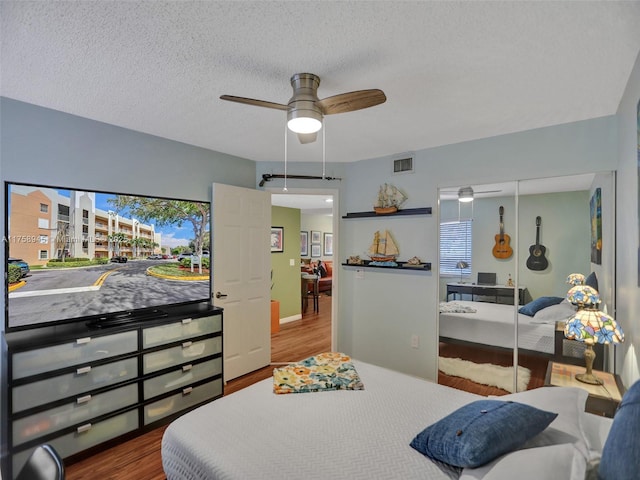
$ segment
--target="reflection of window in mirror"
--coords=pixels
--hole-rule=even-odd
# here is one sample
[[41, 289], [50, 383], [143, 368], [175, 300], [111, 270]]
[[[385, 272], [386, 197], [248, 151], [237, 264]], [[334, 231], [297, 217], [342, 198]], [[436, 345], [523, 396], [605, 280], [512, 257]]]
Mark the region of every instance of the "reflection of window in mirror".
[[[451, 282], [476, 284], [478, 272], [496, 273], [496, 283], [505, 285], [510, 275], [514, 275], [513, 259], [501, 261], [498, 265], [492, 253], [496, 243], [496, 235], [500, 234], [501, 223], [505, 228], [502, 238], [509, 240], [514, 233], [515, 207], [514, 194], [516, 186], [515, 182], [487, 185], [466, 185], [440, 189], [440, 282], [441, 300], [445, 300], [447, 283]], [[505, 212], [501, 220], [499, 213], [500, 207]]]
[[460, 275], [459, 283], [464, 283], [464, 279], [469, 279], [471, 273], [472, 257], [471, 251], [472, 239], [472, 222], [470, 218], [458, 221], [453, 221], [441, 222], [440, 227], [440, 276], [449, 276]]

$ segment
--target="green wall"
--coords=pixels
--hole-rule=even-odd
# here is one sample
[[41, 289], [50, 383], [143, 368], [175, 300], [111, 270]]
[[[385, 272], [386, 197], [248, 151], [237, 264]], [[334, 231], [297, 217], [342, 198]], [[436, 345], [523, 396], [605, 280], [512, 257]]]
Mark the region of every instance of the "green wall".
[[[271, 253], [271, 263], [273, 272], [271, 298], [280, 302], [280, 319], [295, 316], [301, 314], [300, 282], [300, 209], [272, 206], [272, 226], [284, 227], [284, 253]], [[293, 266], [289, 263], [293, 260]]]

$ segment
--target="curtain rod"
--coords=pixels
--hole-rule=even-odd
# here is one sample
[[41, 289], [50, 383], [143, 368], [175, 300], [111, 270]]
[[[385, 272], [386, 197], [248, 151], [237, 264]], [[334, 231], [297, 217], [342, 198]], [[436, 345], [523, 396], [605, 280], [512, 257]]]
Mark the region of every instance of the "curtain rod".
[[[292, 179], [315, 180], [340, 180], [342, 179], [337, 177], [321, 176], [297, 175], [291, 175], [287, 174], [285, 178]], [[267, 182], [273, 179], [284, 179], [286, 175], [282, 174], [263, 174], [261, 182], [259, 184], [260, 187], [264, 186], [265, 182]]]

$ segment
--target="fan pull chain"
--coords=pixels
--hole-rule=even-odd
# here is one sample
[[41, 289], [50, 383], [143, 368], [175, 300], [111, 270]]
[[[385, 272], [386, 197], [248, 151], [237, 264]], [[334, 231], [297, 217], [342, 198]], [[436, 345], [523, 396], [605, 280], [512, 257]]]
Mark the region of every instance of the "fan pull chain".
[[322, 178], [324, 181], [325, 177], [326, 149], [325, 143], [326, 133], [326, 121], [322, 129]]
[[287, 146], [287, 132], [288, 128], [286, 123], [285, 121], [284, 136], [284, 184], [283, 191], [286, 192], [287, 190], [287, 157], [288, 153]]

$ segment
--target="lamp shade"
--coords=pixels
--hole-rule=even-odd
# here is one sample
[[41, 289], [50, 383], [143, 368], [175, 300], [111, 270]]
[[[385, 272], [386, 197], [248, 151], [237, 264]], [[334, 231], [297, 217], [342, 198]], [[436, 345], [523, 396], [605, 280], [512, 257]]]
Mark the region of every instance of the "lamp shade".
[[585, 282], [585, 277], [583, 274], [579, 273], [571, 273], [567, 278], [566, 283], [568, 283], [575, 286], [578, 285], [583, 285]]
[[456, 268], [460, 269], [460, 278], [459, 283], [463, 283], [463, 269], [465, 269], [469, 267], [469, 265], [466, 261], [460, 260], [462, 261], [458, 261], [456, 265]]
[[567, 293], [566, 297], [569, 302], [579, 307], [594, 306], [600, 303], [599, 293], [594, 289], [586, 285], [578, 284], [571, 288]]
[[578, 310], [575, 315], [567, 321], [564, 332], [566, 338], [583, 342], [588, 345], [600, 344], [621, 343], [624, 341], [624, 334], [621, 328], [611, 316], [596, 309], [586, 309]]

